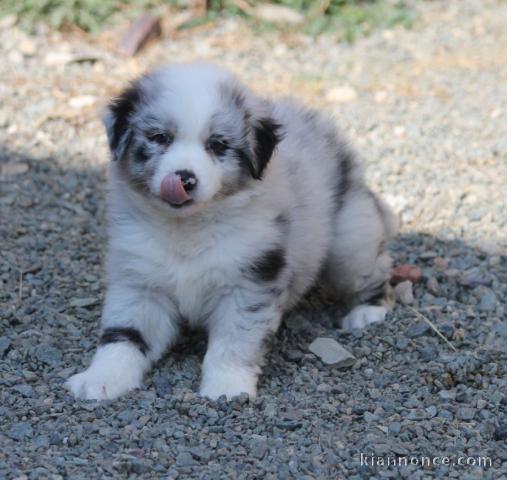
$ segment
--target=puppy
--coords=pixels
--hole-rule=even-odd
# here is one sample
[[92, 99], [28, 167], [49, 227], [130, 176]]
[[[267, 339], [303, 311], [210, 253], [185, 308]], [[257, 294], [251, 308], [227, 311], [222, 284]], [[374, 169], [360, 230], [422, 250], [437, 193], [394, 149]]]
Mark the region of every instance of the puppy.
[[202, 366], [201, 395], [214, 399], [224, 394], [228, 399], [243, 392], [255, 397], [264, 339], [278, 329], [283, 313], [295, 305], [314, 283], [325, 284], [338, 299], [345, 300], [353, 310], [342, 320], [345, 328], [362, 327], [385, 318], [391, 260], [386, 246], [397, 230], [396, 219], [384, 204], [365, 184], [361, 165], [329, 119], [290, 100], [268, 101], [253, 94], [230, 73], [216, 66], [198, 63], [166, 67], [140, 78], [110, 104], [104, 120], [111, 152], [109, 212], [110, 239], [107, 260], [108, 286], [102, 317], [102, 332], [90, 368], [69, 378], [67, 385], [75, 397], [87, 399], [113, 399], [141, 386], [144, 373], [173, 345], [183, 324], [206, 327], [210, 338]]

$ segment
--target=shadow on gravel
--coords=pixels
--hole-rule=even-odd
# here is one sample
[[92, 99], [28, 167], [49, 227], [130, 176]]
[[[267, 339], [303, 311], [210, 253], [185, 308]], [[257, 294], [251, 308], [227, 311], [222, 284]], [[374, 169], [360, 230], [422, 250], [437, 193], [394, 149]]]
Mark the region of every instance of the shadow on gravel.
[[[35, 159], [0, 148], [0, 204], [2, 221], [0, 226], [3, 244], [1, 270], [4, 287], [1, 299], [6, 313], [2, 320], [6, 329], [22, 325], [38, 330], [38, 336], [46, 336], [48, 327], [63, 329], [61, 334], [68, 338], [68, 327], [54, 321], [66, 319], [87, 337], [79, 340], [87, 350], [94, 344], [103, 296], [103, 258], [106, 242], [105, 203], [106, 181], [106, 167], [94, 168], [58, 165], [54, 159]], [[431, 321], [445, 325], [443, 333], [459, 347], [503, 347], [507, 342], [507, 333], [501, 321], [496, 328], [495, 318], [503, 312], [502, 302], [507, 298], [507, 257], [490, 256], [457, 240], [443, 240], [427, 234], [408, 233], [399, 236], [392, 245], [394, 264], [407, 263], [420, 265], [423, 273], [422, 283], [414, 285], [415, 303]], [[293, 361], [306, 355], [306, 345], [320, 333], [336, 329], [343, 311], [340, 306], [322, 300], [317, 292], [312, 292], [285, 320], [283, 327], [271, 342], [271, 350], [281, 353]], [[205, 337], [199, 333], [186, 332], [172, 355], [204, 354]], [[402, 321], [415, 316], [399, 304], [391, 316], [391, 321]], [[346, 338], [351, 334], [340, 331], [339, 336]], [[470, 334], [462, 336], [461, 329], [470, 330]], [[52, 336], [49, 343], [62, 344]], [[75, 344], [71, 351], [80, 350]]]
[[[487, 255], [457, 240], [442, 240], [427, 234], [404, 233], [392, 244], [395, 263], [415, 263], [423, 269], [422, 282], [414, 286], [414, 307], [431, 321], [456, 349], [456, 353], [405, 305], [397, 305], [386, 323], [350, 333], [337, 329], [338, 307], [324, 303], [315, 295], [309, 295], [298, 309], [288, 315], [280, 331], [270, 340], [264, 373], [259, 384], [259, 398], [253, 403], [248, 422], [286, 431], [300, 430], [316, 444], [326, 430], [349, 448], [350, 466], [342, 466], [326, 457], [319, 463], [309, 463], [301, 472], [327, 476], [375, 471], [357, 464], [357, 452], [423, 452], [438, 445], [452, 453], [468, 452], [467, 439], [474, 452], [490, 454], [498, 467], [501, 463], [500, 442], [506, 410], [507, 372], [507, 328], [504, 306], [507, 295], [507, 258]], [[25, 442], [37, 453], [36, 438], [46, 450], [45, 438], [53, 428], [65, 435], [65, 430], [47, 420], [31, 419], [29, 411], [46, 408], [45, 400], [60, 405], [58, 411], [73, 416], [74, 402], [60, 385], [71, 374], [87, 365], [94, 350], [104, 291], [102, 262], [106, 238], [105, 211], [105, 167], [65, 166], [52, 159], [34, 159], [0, 148], [1, 278], [0, 368], [2, 407], [0, 431], [7, 432], [8, 441]], [[171, 405], [198, 388], [201, 361], [205, 348], [205, 335], [186, 335], [146, 379], [147, 392], [138, 392], [124, 400], [104, 404], [102, 411], [114, 416], [117, 408], [135, 408], [149, 394]], [[307, 347], [318, 336], [335, 338], [358, 358], [355, 367], [343, 370], [322, 364]], [[90, 435], [100, 446], [104, 441], [92, 427]], [[106, 455], [104, 470], [110, 454], [100, 450], [95, 456]], [[157, 414], [146, 425], [155, 429]], [[207, 401], [193, 397], [192, 402], [208, 405]], [[117, 452], [114, 441], [106, 447]], [[52, 466], [53, 453], [46, 462]], [[187, 417], [177, 420], [183, 426]], [[370, 428], [371, 422], [383, 428]]]

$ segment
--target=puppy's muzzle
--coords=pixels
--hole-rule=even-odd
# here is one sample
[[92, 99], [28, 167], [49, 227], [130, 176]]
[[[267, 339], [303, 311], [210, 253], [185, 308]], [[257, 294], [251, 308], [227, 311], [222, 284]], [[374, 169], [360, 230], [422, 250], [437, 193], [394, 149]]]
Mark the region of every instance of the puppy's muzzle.
[[166, 175], [161, 183], [160, 192], [160, 197], [172, 206], [176, 207], [180, 207], [192, 201], [192, 197], [188, 194], [196, 188], [198, 181], [194, 173], [187, 170], [182, 170]]

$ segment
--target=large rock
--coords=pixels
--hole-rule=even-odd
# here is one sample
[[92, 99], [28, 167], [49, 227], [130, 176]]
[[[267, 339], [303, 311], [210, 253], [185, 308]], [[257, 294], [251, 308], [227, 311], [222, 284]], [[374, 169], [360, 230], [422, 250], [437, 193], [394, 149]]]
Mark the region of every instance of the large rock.
[[334, 339], [321, 337], [316, 339], [310, 344], [309, 349], [311, 352], [321, 359], [323, 363], [341, 368], [347, 368], [352, 366], [356, 362], [356, 358]]

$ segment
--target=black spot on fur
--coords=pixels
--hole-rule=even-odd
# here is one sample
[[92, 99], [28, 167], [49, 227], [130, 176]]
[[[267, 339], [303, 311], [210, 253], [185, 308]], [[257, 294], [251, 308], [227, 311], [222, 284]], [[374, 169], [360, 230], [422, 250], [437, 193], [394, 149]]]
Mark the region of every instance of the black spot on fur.
[[258, 120], [254, 126], [255, 145], [254, 149], [255, 161], [255, 169], [253, 177], [256, 179], [262, 179], [262, 174], [270, 159], [277, 144], [281, 141], [282, 137], [281, 132], [280, 134], [281, 125], [277, 124], [272, 118], [263, 118]]
[[138, 145], [135, 151], [135, 158], [134, 156], [135, 161], [142, 163], [145, 163], [149, 158], [149, 156], [145, 145]]
[[345, 151], [339, 155], [338, 172], [338, 180], [335, 194], [336, 204], [336, 211], [340, 210], [344, 202], [344, 198], [351, 186], [350, 174], [352, 170], [354, 165], [354, 161], [353, 156], [351, 152]]
[[261, 281], [274, 281], [278, 276], [286, 264], [285, 256], [284, 252], [280, 247], [266, 252], [253, 263], [250, 267], [250, 271], [254, 276], [257, 279]]
[[[133, 84], [110, 103], [109, 109], [113, 118], [112, 121], [112, 125], [108, 133], [109, 137], [109, 143], [110, 147], [113, 152], [117, 149], [123, 136], [127, 133], [130, 119], [130, 117], [135, 110], [141, 98], [138, 86]], [[116, 155], [113, 159], [117, 159]]]
[[280, 226], [282, 227], [286, 227], [289, 222], [290, 222], [289, 217], [287, 213], [281, 213], [275, 217], [275, 223]]
[[256, 179], [256, 171], [253, 159], [250, 153], [247, 145], [246, 144], [241, 148], [235, 149], [235, 154], [239, 162], [239, 164], [246, 173], [248, 175]]
[[150, 349], [141, 334], [138, 330], [134, 328], [122, 327], [111, 327], [104, 330], [101, 336], [99, 341], [99, 345], [105, 345], [110, 343], [123, 342], [128, 341], [136, 345], [144, 355]]

